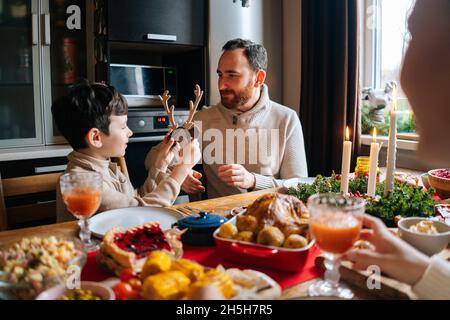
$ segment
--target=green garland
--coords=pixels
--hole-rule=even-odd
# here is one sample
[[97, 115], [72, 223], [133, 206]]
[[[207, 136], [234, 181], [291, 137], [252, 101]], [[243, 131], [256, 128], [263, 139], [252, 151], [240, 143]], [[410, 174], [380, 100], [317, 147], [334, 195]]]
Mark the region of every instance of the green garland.
[[[434, 206], [438, 203], [432, 198], [435, 192], [432, 188], [426, 191], [421, 187], [416, 187], [403, 183], [395, 183], [393, 191], [389, 193], [387, 197], [383, 197], [384, 189], [384, 184], [378, 183], [376, 189], [377, 198], [367, 198], [366, 213], [381, 218], [387, 225], [393, 225], [395, 216], [410, 217], [412, 216], [427, 217], [434, 215]], [[301, 183], [296, 187], [292, 187], [288, 189], [288, 194], [292, 195], [305, 202], [312, 194], [332, 192], [336, 193], [340, 192], [341, 181], [334, 172], [331, 177], [325, 177], [318, 175], [312, 184], [305, 184]], [[349, 193], [364, 195], [367, 190], [368, 177], [357, 177], [349, 180]]]

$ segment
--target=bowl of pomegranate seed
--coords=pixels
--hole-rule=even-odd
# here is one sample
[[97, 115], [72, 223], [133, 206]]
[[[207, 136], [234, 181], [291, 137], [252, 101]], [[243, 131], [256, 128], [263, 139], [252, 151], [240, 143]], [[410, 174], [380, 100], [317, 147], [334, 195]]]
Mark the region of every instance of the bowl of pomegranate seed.
[[450, 169], [433, 169], [435, 170], [430, 170], [428, 173], [429, 182], [432, 188], [433, 187], [436, 191], [436, 192], [442, 199], [446, 199], [450, 198]]

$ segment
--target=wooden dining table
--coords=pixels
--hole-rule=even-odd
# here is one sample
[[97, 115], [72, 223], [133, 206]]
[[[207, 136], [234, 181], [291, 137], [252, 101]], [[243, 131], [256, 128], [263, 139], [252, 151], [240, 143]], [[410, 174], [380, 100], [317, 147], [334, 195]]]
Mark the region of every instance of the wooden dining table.
[[[341, 280], [349, 286], [355, 293], [355, 298], [362, 299], [414, 299], [415, 297], [411, 290], [411, 288], [407, 285], [386, 277], [381, 277], [381, 289], [376, 289], [370, 290], [367, 285], [370, 280], [370, 274], [363, 272], [354, 271], [349, 263], [343, 262], [340, 269], [341, 273]], [[175, 205], [169, 208], [175, 210], [183, 209], [181, 211], [191, 210], [194, 212], [198, 210], [206, 211], [222, 215], [226, 215], [232, 209], [241, 206], [246, 206], [250, 204], [263, 194], [275, 192], [284, 192], [283, 189], [277, 188], [240, 194], [214, 199]], [[0, 247], [7, 247], [21, 240], [22, 238], [35, 236], [44, 237], [48, 236], [65, 237], [71, 236], [76, 237], [79, 231], [78, 222], [68, 222], [23, 229], [0, 232]], [[307, 297], [307, 290], [310, 285], [319, 279], [314, 279], [285, 289], [282, 294], [282, 299], [303, 299]], [[323, 265], [322, 259], [318, 258], [315, 263], [320, 267]], [[450, 258], [450, 249], [446, 253]]]

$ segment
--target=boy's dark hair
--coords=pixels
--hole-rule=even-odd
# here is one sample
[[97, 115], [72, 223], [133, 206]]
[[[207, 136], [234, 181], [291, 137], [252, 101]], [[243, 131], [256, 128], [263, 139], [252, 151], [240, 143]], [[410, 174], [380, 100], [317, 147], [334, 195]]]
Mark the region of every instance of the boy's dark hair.
[[74, 150], [86, 148], [87, 144], [85, 139], [86, 135], [93, 127], [108, 135], [109, 133], [110, 116], [113, 115], [119, 116], [128, 114], [128, 106], [125, 99], [114, 87], [105, 85], [100, 83], [93, 83], [83, 80], [72, 87], [68, 94], [56, 100], [53, 104], [51, 108], [54, 120], [58, 129], [68, 141]]
[[268, 62], [267, 53], [266, 49], [261, 45], [255, 43], [249, 40], [246, 40], [238, 38], [229, 41], [223, 46], [222, 51], [228, 51], [238, 49], [243, 49], [246, 56], [252, 69], [255, 71], [262, 69], [262, 70], [267, 71]]

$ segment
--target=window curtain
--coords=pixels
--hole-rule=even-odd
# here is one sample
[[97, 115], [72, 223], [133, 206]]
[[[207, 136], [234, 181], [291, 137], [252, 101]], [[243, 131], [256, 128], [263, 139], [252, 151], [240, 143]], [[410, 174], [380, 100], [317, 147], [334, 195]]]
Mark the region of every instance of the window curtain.
[[350, 139], [353, 143], [353, 155], [351, 171], [355, 166], [355, 159], [360, 150], [360, 133], [359, 90], [359, 47], [358, 0], [302, 0], [302, 68], [300, 116], [304, 132], [306, 152], [310, 177], [318, 174], [329, 175], [334, 171], [340, 174], [341, 168], [343, 142], [345, 138], [345, 127], [350, 126]]
[[3, 186], [2, 182], [1, 173], [0, 174], [0, 231], [8, 230], [7, 229], [7, 215], [5, 203], [4, 199]]

